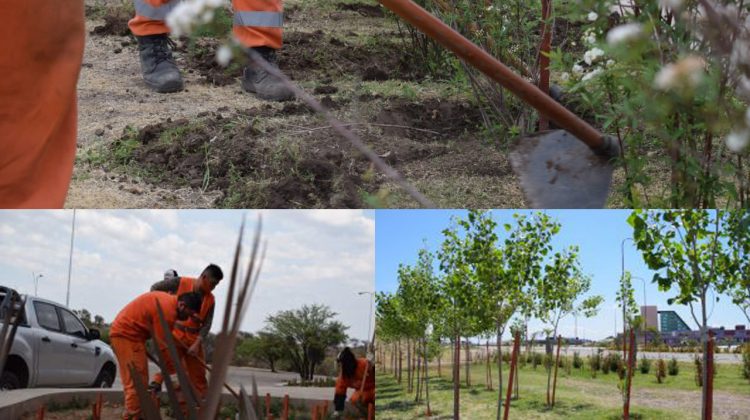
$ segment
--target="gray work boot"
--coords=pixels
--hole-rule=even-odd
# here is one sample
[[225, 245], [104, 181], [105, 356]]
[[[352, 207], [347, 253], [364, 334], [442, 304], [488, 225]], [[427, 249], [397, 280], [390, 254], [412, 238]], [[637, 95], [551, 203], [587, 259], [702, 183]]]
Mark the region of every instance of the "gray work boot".
[[[284, 85], [280, 79], [252, 63], [252, 59], [250, 63], [245, 69], [242, 80], [242, 86], [245, 91], [255, 93], [259, 98], [274, 101], [285, 101], [293, 99], [295, 96], [291, 89]], [[276, 51], [268, 47], [258, 47], [252, 49], [258, 53], [273, 67], [278, 68], [277, 63]]]
[[165, 33], [160, 35], [137, 36], [139, 48], [140, 60], [144, 80], [149, 87], [157, 92], [162, 93], [175, 92], [183, 89], [183, 80], [172, 55], [172, 47], [174, 44]]

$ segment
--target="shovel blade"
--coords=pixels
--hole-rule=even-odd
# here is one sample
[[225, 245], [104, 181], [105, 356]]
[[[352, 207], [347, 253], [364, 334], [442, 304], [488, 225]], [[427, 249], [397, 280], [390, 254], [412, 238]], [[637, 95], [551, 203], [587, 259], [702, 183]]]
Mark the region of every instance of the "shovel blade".
[[613, 169], [613, 165], [605, 158], [595, 155], [588, 146], [572, 135], [563, 130], [554, 130], [539, 133], [519, 140], [510, 152], [510, 160], [515, 173], [519, 176], [522, 188], [532, 208], [559, 208], [563, 209], [582, 208], [602, 208], [605, 204], [609, 193]]

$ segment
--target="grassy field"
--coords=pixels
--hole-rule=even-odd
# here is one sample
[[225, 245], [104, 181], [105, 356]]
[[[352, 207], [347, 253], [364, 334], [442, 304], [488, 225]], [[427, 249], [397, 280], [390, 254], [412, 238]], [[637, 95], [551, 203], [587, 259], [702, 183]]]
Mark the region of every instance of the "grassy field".
[[[569, 375], [561, 369], [559, 374], [555, 408], [551, 410], [545, 407], [547, 374], [541, 365], [535, 369], [530, 365], [520, 368], [520, 398], [511, 402], [511, 419], [537, 419], [566, 418], [586, 419], [621, 418], [622, 400], [618, 387], [619, 379], [615, 373], [604, 374], [600, 371], [594, 379], [587, 367], [583, 371], [573, 369]], [[642, 374], [638, 371], [634, 376], [631, 409], [634, 418], [651, 419], [677, 419], [700, 418], [700, 390], [695, 383], [693, 364], [681, 363], [679, 375], [668, 376], [663, 384], [657, 384], [653, 365], [650, 374]], [[715, 407], [714, 414], [716, 418], [737, 419], [750, 417], [750, 382], [742, 378], [738, 365], [721, 365], [715, 378]], [[406, 393], [406, 373], [401, 374], [403, 382], [400, 386], [390, 373], [380, 371], [377, 376], [377, 411], [379, 419], [409, 419], [424, 416], [426, 405], [414, 403], [415, 395]], [[461, 386], [461, 418], [478, 419], [496, 418], [497, 390], [489, 391], [484, 388], [485, 366], [477, 364], [471, 367], [471, 387]], [[443, 366], [443, 378], [437, 377], [437, 369], [431, 369], [430, 392], [433, 418], [452, 418], [452, 385], [449, 379], [450, 367]], [[496, 381], [497, 368], [494, 364], [492, 381]], [[508, 368], [506, 364], [503, 371], [507, 383]]]

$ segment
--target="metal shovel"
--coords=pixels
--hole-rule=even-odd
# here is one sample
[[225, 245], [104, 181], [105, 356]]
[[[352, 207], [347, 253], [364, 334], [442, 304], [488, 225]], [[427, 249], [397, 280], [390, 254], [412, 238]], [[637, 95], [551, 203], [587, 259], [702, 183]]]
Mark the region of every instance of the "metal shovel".
[[522, 188], [532, 208], [600, 208], [604, 206], [609, 192], [613, 168], [610, 160], [620, 156], [619, 142], [612, 137], [604, 135], [550, 97], [537, 87], [520, 76], [437, 18], [410, 0], [378, 0], [386, 7], [517, 96], [564, 130], [545, 131], [519, 140], [509, 155], [514, 170], [520, 178]]

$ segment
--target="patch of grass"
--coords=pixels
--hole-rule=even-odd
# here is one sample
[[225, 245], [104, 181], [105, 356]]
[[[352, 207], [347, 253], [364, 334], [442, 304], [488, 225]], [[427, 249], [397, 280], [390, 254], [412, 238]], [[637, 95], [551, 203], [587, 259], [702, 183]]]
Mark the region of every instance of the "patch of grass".
[[[549, 419], [556, 418], [595, 419], [620, 419], [622, 400], [617, 386], [619, 377], [615, 374], [599, 375], [593, 380], [588, 368], [571, 370], [570, 374], [566, 374], [564, 369], [559, 371], [555, 409], [547, 409], [545, 402], [547, 373], [544, 368], [533, 369], [530, 364], [520, 370], [520, 398], [511, 402], [511, 419]], [[398, 420], [423, 416], [426, 405], [413, 403], [415, 395], [405, 393], [406, 375], [402, 376], [405, 384], [400, 385], [394, 380], [392, 375], [379, 372], [377, 378], [378, 395], [376, 406], [379, 418]], [[471, 368], [472, 387], [461, 386], [461, 418], [484, 419], [494, 419], [497, 408], [497, 383], [494, 391], [487, 391], [484, 386], [485, 368], [483, 364], [473, 364]], [[647, 389], [651, 400], [663, 400], [667, 407], [677, 391], [693, 391], [696, 399], [700, 400], [700, 389], [696, 387], [692, 375], [681, 375], [667, 378], [663, 384], [658, 384], [655, 376], [637, 373], [633, 378], [633, 390]], [[437, 371], [433, 364], [430, 374], [431, 411], [439, 418], [449, 418], [452, 414], [453, 390], [450, 378], [450, 366], [443, 366], [443, 378], [437, 377]], [[642, 400], [633, 400], [631, 411], [633, 418], [652, 419], [673, 419], [698, 418], [699, 412], [685, 414], [684, 408], [676, 404], [674, 409], [650, 406]], [[735, 394], [740, 398], [746, 396], [750, 388], [734, 365], [720, 365], [715, 381], [715, 390]], [[507, 382], [508, 367], [506, 363], [503, 373]], [[493, 368], [493, 373], [497, 376], [497, 364]], [[683, 363], [686, 372], [690, 363]]]
[[196, 28], [192, 35], [195, 37], [206, 37], [223, 39], [230, 35], [233, 27], [233, 15], [231, 11], [222, 7], [223, 8], [216, 9], [213, 20], [209, 23], [203, 24]]

